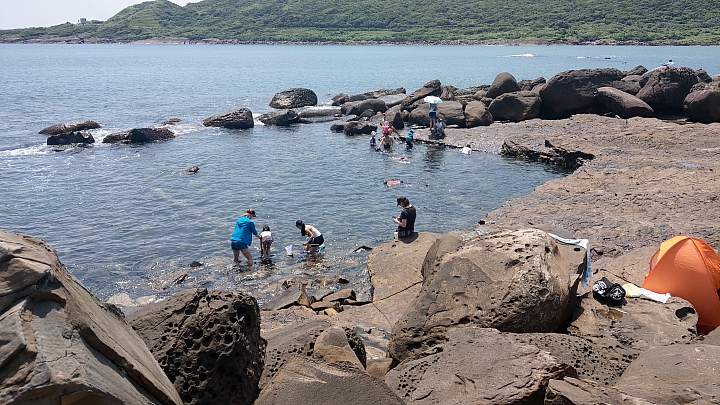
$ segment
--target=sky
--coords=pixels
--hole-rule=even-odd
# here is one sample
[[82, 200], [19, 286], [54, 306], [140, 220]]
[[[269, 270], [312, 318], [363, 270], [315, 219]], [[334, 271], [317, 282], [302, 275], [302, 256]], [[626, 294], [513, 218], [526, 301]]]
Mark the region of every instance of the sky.
[[[61, 24], [66, 22], [77, 23], [81, 17], [90, 20], [106, 20], [116, 14], [127, 6], [143, 2], [143, 0], [0, 0], [0, 29], [7, 29], [37, 27], [46, 27]], [[181, 0], [169, 0], [182, 6], [190, 2]]]

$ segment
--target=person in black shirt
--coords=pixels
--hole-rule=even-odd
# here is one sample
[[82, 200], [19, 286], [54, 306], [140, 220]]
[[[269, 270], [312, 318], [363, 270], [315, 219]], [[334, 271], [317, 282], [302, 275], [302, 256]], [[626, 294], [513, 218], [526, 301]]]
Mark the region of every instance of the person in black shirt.
[[397, 231], [399, 238], [410, 236], [414, 231], [414, 225], [416, 217], [416, 211], [415, 207], [411, 205], [407, 197], [403, 196], [397, 197], [397, 205], [402, 207], [403, 209], [399, 217], [393, 219], [398, 226]]

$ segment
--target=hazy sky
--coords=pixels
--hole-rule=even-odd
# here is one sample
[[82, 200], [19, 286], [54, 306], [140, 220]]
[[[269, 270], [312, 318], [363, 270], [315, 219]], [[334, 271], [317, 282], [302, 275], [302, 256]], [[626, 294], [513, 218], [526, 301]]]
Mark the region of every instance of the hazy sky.
[[[144, 0], [0, 0], [0, 29], [24, 28], [33, 27], [46, 27], [61, 24], [66, 22], [77, 23], [80, 18], [100, 20], [106, 20], [114, 15], [129, 5], [140, 3]], [[190, 1], [176, 0], [169, 0], [180, 5], [185, 5]]]

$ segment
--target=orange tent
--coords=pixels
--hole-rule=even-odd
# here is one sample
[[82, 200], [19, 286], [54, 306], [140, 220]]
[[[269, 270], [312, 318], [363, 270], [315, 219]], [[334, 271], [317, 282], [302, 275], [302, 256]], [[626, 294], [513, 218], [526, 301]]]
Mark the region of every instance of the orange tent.
[[693, 305], [699, 316], [697, 327], [698, 332], [706, 334], [720, 326], [720, 258], [713, 248], [704, 241], [700, 239], [681, 234], [665, 241], [651, 258], [650, 265], [650, 270], [642, 285], [643, 288], [662, 294], [667, 293], [684, 299]]

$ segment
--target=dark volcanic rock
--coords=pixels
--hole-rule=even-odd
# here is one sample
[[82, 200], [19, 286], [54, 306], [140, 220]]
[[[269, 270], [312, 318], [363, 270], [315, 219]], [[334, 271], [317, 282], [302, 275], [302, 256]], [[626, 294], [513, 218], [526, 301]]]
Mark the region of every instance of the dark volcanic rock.
[[58, 145], [81, 144], [91, 144], [95, 142], [94, 137], [89, 132], [77, 131], [79, 132], [61, 133], [63, 134], [53, 135], [49, 136], [47, 140], [47, 145]]
[[295, 111], [291, 110], [284, 110], [282, 111], [276, 111], [267, 113], [260, 116], [259, 119], [262, 123], [266, 125], [285, 126], [289, 126], [300, 122], [300, 117]]
[[609, 111], [625, 119], [633, 117], [652, 117], [655, 111], [646, 103], [640, 99], [632, 95], [617, 89], [610, 87], [600, 87], [597, 93], [597, 99], [603, 103]]
[[495, 98], [491, 103], [488, 110], [492, 115], [493, 119], [498, 120], [504, 119], [516, 122], [524, 121], [530, 119], [537, 118], [540, 112], [541, 104], [541, 99], [537, 93], [529, 91], [518, 91], [520, 92], [505, 93]]
[[108, 135], [103, 139], [103, 143], [124, 144], [140, 144], [171, 139], [175, 137], [173, 132], [166, 128], [137, 128], [132, 130]]
[[572, 114], [587, 111], [593, 106], [596, 90], [601, 87], [615, 87], [624, 76], [620, 70], [611, 68], [570, 70], [558, 74], [549, 80], [539, 92], [542, 99], [541, 117], [553, 119], [566, 117]]
[[249, 109], [243, 108], [233, 108], [235, 109], [230, 109], [203, 120], [203, 125], [211, 127], [220, 127], [232, 129], [247, 129], [255, 127], [252, 113]]
[[304, 88], [292, 88], [275, 94], [269, 105], [271, 108], [280, 109], [290, 109], [317, 105], [317, 96], [314, 91]]
[[644, 74], [641, 81], [642, 89], [638, 92], [636, 96], [648, 104], [656, 111], [661, 110], [682, 112], [684, 98], [690, 93], [692, 87], [698, 82], [698, 78], [692, 69], [685, 67], [675, 68], [661, 67], [652, 70]]
[[73, 121], [62, 123], [56, 124], [45, 128], [40, 131], [39, 130], [39, 134], [50, 135], [56, 135], [79, 131], [101, 128], [100, 124], [94, 121], [86, 120], [79, 120], [77, 121]]
[[521, 91], [521, 89], [513, 75], [507, 72], [503, 72], [497, 75], [487, 92], [487, 97], [491, 98], [495, 98], [501, 95], [506, 93], [517, 92]]
[[243, 293], [211, 291], [200, 289], [193, 289], [180, 292], [160, 302], [143, 307], [128, 317], [128, 322], [143, 339], [180, 394], [184, 404], [252, 404], [258, 393], [258, 385], [264, 364], [266, 342], [260, 336], [260, 319], [259, 308], [254, 298]]

